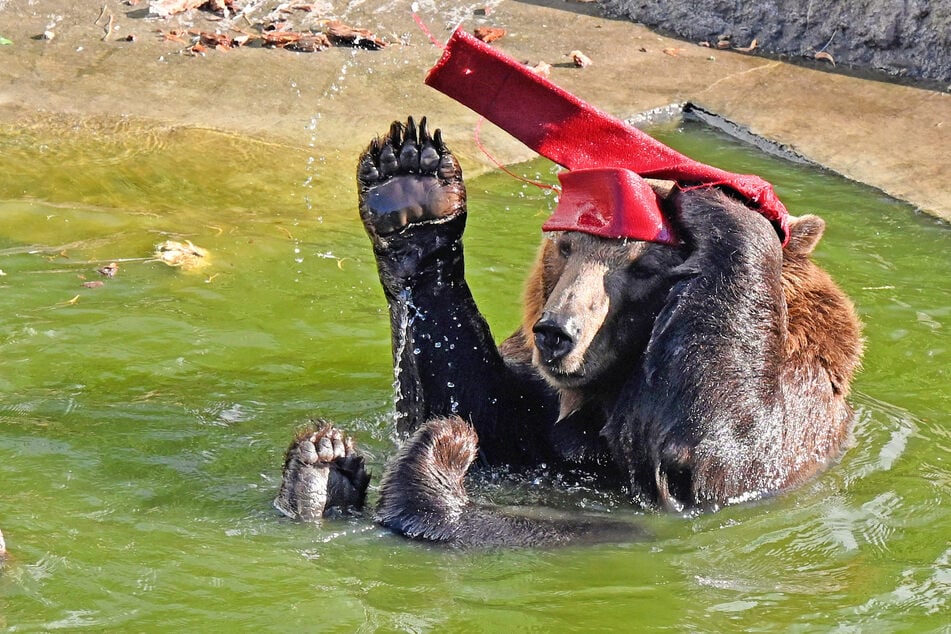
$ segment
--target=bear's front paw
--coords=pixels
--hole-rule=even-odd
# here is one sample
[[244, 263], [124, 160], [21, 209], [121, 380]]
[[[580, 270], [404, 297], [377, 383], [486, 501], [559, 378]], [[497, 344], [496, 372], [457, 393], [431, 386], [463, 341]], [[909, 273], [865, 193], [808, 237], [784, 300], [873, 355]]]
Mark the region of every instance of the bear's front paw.
[[353, 440], [331, 424], [321, 421], [322, 426], [318, 428], [311, 427], [299, 433], [286, 451], [280, 491], [273, 504], [282, 513], [293, 519], [313, 521], [334, 513], [359, 512], [363, 506], [370, 477], [365, 469], [363, 457], [355, 452]]
[[426, 118], [422, 119], [418, 127], [411, 116], [405, 125], [398, 121], [393, 123], [388, 134], [373, 141], [360, 157], [357, 175], [361, 217], [367, 230], [374, 242], [403, 230], [412, 225], [444, 221], [465, 213], [466, 194], [460, 166], [443, 142], [438, 128], [432, 136], [428, 133]]

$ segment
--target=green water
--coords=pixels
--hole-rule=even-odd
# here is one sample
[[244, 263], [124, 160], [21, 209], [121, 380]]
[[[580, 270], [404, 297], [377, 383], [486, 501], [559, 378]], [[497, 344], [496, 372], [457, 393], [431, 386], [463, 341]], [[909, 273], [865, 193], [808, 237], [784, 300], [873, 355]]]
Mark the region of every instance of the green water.
[[[650, 515], [640, 520], [656, 537], [653, 541], [552, 551], [451, 553], [403, 541], [359, 519], [304, 526], [280, 518], [270, 505], [279, 481], [282, 452], [295, 428], [313, 414], [331, 417], [357, 434], [377, 475], [393, 450], [389, 419], [392, 391], [387, 315], [367, 240], [355, 216], [351, 164], [333, 165], [316, 154], [208, 132], [99, 127], [76, 128], [54, 123], [31, 130], [4, 130], [0, 142], [0, 524], [12, 556], [0, 572], [0, 630], [223, 631], [653, 631], [948, 632], [951, 609], [949, 366], [951, 282], [949, 229], [872, 190], [818, 170], [783, 163], [700, 128], [657, 130], [664, 140], [700, 159], [770, 179], [793, 213], [819, 212], [830, 224], [816, 255], [853, 298], [866, 325], [867, 355], [853, 394], [859, 417], [852, 448], [833, 470], [785, 497], [692, 519]], [[542, 192], [498, 173], [469, 182], [468, 272], [473, 291], [499, 338], [518, 325], [520, 284], [539, 240], [538, 228], [553, 200]], [[166, 239], [191, 240], [213, 254], [209, 267], [188, 273], [146, 260], [154, 244]], [[568, 506], [602, 504], [592, 491], [544, 492], [527, 486], [517, 496], [552, 498]], [[120, 273], [97, 288], [83, 288], [110, 261], [119, 261]], [[552, 180], [550, 167], [540, 162], [519, 169]]]

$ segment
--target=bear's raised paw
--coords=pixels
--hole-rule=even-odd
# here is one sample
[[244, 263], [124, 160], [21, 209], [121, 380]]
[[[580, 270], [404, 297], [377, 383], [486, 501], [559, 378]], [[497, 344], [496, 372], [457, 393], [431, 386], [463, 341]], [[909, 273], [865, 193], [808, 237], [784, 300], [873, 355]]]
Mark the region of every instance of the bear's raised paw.
[[374, 241], [401, 231], [412, 225], [443, 221], [465, 213], [465, 190], [460, 166], [443, 142], [440, 129], [430, 136], [425, 116], [417, 125], [411, 116], [405, 125], [398, 121], [392, 124], [388, 133], [373, 140], [361, 156], [358, 165], [357, 176], [361, 217], [368, 233]]
[[358, 512], [363, 508], [370, 475], [365, 469], [363, 457], [355, 452], [353, 440], [331, 424], [318, 420], [319, 427], [311, 427], [298, 433], [286, 452], [280, 491], [274, 501], [274, 506], [283, 514], [293, 519], [314, 521], [335, 513], [347, 513]]

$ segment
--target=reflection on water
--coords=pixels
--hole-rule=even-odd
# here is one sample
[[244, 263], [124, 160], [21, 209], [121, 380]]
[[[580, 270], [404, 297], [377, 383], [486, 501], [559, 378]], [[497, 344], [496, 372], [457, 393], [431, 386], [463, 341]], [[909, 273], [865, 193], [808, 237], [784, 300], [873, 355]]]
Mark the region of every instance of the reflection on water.
[[[769, 178], [794, 213], [820, 212], [829, 224], [816, 255], [852, 296], [866, 325], [867, 355], [853, 398], [859, 416], [852, 445], [839, 465], [790, 494], [691, 519], [649, 514], [636, 519], [657, 537], [652, 541], [545, 552], [450, 553], [403, 541], [358, 518], [309, 527], [284, 520], [271, 509], [283, 452], [296, 427], [312, 415], [327, 416], [355, 432], [377, 477], [392, 450], [392, 382], [389, 320], [369, 246], [353, 206], [352, 166], [329, 166], [305, 152], [197, 130], [70, 132], [49, 126], [0, 136], [0, 521], [11, 557], [0, 573], [0, 627], [13, 631], [54, 629], [433, 630], [647, 630], [692, 631], [787, 630], [931, 631], [945, 627], [951, 586], [948, 369], [950, 297], [947, 228], [869, 190], [818, 170], [786, 165], [697, 128], [660, 130], [667, 142], [704, 161]], [[470, 284], [498, 337], [518, 326], [521, 281], [535, 253], [541, 219], [553, 203], [551, 196], [500, 173], [470, 181], [467, 247]], [[532, 503], [633, 514], [624, 502], [585, 483], [559, 481], [542, 470], [533, 482], [513, 484], [501, 473], [480, 481], [486, 498], [501, 503]], [[189, 274], [146, 259], [164, 239], [190, 240], [213, 253], [212, 265]], [[548, 163], [520, 166], [526, 177], [553, 179]], [[116, 277], [104, 279], [95, 270], [108, 262], [122, 262]]]

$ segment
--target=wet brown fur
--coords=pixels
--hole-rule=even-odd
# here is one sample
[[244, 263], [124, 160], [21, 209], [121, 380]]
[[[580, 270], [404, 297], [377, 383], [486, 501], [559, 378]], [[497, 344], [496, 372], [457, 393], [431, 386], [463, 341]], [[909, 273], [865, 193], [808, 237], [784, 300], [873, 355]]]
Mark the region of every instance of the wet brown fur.
[[[782, 442], [787, 459], [784, 489], [793, 486], [813, 475], [839, 454], [851, 426], [851, 419], [840, 414], [849, 409], [844, 404], [851, 381], [860, 364], [862, 348], [861, 328], [851, 302], [826, 272], [813, 262], [810, 256], [825, 230], [825, 222], [817, 216], [807, 215], [792, 219], [789, 241], [783, 250], [782, 287], [786, 302], [787, 318], [783, 367], [787, 385], [808, 387], [807, 393], [798, 394], [791, 390], [788, 398], [797, 398], [824, 422], [813, 425], [794, 425], [782, 430]], [[540, 318], [563, 267], [558, 266], [555, 240], [544, 239], [525, 285], [522, 325], [500, 348], [505, 357], [529, 363], [534, 351], [534, 338], [526, 335]], [[583, 389], [559, 388], [562, 416], [580, 406], [587, 399]], [[717, 477], [712, 477], [708, 485], [716, 486]], [[685, 465], [691, 461], [685, 452], [683, 458]]]

